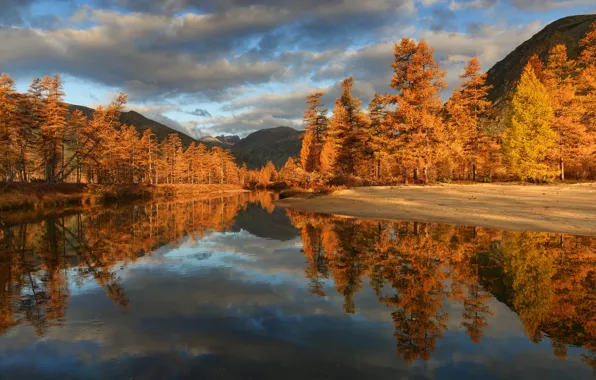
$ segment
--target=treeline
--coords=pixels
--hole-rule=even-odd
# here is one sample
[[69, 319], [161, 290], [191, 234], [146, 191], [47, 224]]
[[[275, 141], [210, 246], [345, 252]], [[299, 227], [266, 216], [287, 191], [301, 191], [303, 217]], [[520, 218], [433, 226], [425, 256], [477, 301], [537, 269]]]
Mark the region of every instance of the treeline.
[[[368, 284], [381, 304], [386, 306], [394, 324], [397, 354], [408, 362], [431, 359], [438, 341], [451, 329], [462, 328], [473, 343], [480, 343], [489, 324], [499, 322], [491, 300], [497, 298], [516, 313], [529, 340], [537, 344], [548, 338], [557, 357], [564, 359], [571, 347], [583, 347], [582, 361], [596, 370], [596, 331], [594, 325], [596, 306], [594, 275], [596, 268], [596, 238], [535, 232], [505, 231], [481, 228], [409, 222], [389, 222], [352, 219], [288, 210], [291, 223], [301, 231], [306, 264], [305, 275], [310, 281], [309, 292], [324, 297], [335, 291], [344, 298], [344, 312], [357, 313], [357, 296]], [[446, 303], [460, 305], [451, 309], [457, 313], [447, 313]]]
[[308, 96], [304, 120], [306, 130], [298, 162], [291, 158], [282, 171], [286, 177], [304, 186], [347, 183], [389, 184], [399, 182], [426, 182], [438, 180], [446, 181], [463, 179], [487, 181], [516, 179], [539, 182], [549, 181], [555, 178], [596, 179], [596, 22], [580, 43], [582, 50], [577, 60], [568, 59], [566, 45], [557, 45], [550, 52], [545, 63], [535, 55], [526, 66], [516, 89], [509, 95], [505, 106], [495, 104], [488, 99], [489, 88], [478, 58], [471, 59], [460, 76], [462, 82], [445, 105], [440, 98], [441, 91], [446, 89], [445, 72], [433, 58], [433, 49], [423, 40], [418, 42], [405, 38], [395, 46], [391, 86], [396, 92], [376, 95], [364, 111], [361, 101], [352, 95], [353, 78], [349, 77], [342, 82], [342, 94], [337, 100], [331, 117], [321, 99], [324, 93], [318, 92]]
[[[120, 124], [119, 117], [126, 103], [126, 96], [122, 94], [106, 107], [98, 106], [90, 120], [79, 110], [69, 111], [63, 100], [64, 94], [59, 76], [34, 79], [27, 93], [17, 93], [12, 77], [3, 73], [0, 77], [0, 182], [7, 183], [15, 181], [23, 182], [44, 181], [49, 184], [65, 182], [106, 183], [195, 184], [240, 184], [250, 177], [246, 167], [238, 168], [231, 153], [218, 147], [208, 148], [202, 144], [192, 144], [184, 149], [178, 134], [171, 134], [160, 142], [152, 131], [147, 128], [141, 136], [134, 127]], [[249, 173], [255, 177], [259, 173]]]

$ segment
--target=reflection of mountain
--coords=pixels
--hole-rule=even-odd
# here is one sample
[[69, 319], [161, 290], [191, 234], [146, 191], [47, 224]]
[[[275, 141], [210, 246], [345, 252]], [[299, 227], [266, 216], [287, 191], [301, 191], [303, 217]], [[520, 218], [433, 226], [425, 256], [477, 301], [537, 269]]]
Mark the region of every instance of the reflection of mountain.
[[243, 229], [256, 236], [264, 238], [285, 241], [293, 239], [300, 236], [299, 232], [290, 222], [285, 209], [276, 208], [270, 213], [258, 205], [254, 204], [249, 204], [246, 210], [238, 215], [235, 220], [233, 230]]

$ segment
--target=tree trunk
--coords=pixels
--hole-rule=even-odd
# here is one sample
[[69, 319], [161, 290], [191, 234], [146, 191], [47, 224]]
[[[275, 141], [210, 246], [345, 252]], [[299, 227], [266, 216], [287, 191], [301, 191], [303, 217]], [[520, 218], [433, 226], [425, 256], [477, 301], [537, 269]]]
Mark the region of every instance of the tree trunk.
[[562, 157], [560, 159], [559, 165], [560, 163], [560, 180], [563, 181], [565, 180], [564, 162], [564, 161]]
[[473, 163], [472, 166], [472, 177], [473, 181], [476, 181], [477, 175], [477, 170], [476, 163]]

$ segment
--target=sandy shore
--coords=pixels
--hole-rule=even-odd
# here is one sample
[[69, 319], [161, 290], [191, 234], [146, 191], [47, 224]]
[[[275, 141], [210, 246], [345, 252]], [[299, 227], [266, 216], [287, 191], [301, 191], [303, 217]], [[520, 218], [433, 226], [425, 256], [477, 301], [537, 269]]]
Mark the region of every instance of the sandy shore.
[[446, 184], [444, 185], [424, 186], [367, 187], [338, 191], [330, 195], [309, 199], [288, 198], [277, 202], [276, 206], [315, 212], [361, 218], [402, 220], [476, 226], [506, 229], [564, 233], [596, 236], [596, 184], [552, 185], [541, 186], [537, 185], [489, 184], [462, 185]]

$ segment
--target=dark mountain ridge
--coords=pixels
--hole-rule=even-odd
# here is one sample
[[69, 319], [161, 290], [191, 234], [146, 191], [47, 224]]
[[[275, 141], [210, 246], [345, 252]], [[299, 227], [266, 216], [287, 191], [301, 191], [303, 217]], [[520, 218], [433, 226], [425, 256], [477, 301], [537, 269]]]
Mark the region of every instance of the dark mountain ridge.
[[[139, 113], [131, 110], [131, 111], [120, 112], [120, 124], [133, 125], [141, 136], [145, 130], [150, 129], [156, 136], [159, 142], [166, 138], [170, 134], [177, 134], [181, 139], [183, 146], [187, 147], [189, 145], [193, 142], [198, 142], [195, 139], [179, 131], [146, 117]], [[69, 111], [71, 112], [76, 109], [80, 110], [88, 119], [92, 119], [94, 111], [94, 109], [88, 107], [77, 105], [68, 105]]]
[[488, 72], [487, 84], [494, 86], [489, 95], [490, 99], [500, 105], [515, 87], [526, 64], [533, 55], [537, 54], [544, 63], [547, 59], [550, 49], [559, 44], [566, 44], [569, 58], [574, 60], [580, 53], [579, 42], [589, 29], [592, 23], [596, 21], [596, 15], [577, 15], [563, 18], [553, 22], [519, 46], [502, 60], [494, 65]]
[[302, 143], [300, 136], [305, 132], [296, 130], [289, 127], [282, 126], [274, 128], [265, 129], [257, 131], [240, 140], [231, 147], [231, 150], [239, 164], [246, 163], [248, 167], [252, 169], [262, 167], [269, 159], [278, 168], [284, 165], [289, 157], [297, 156], [300, 151]]

